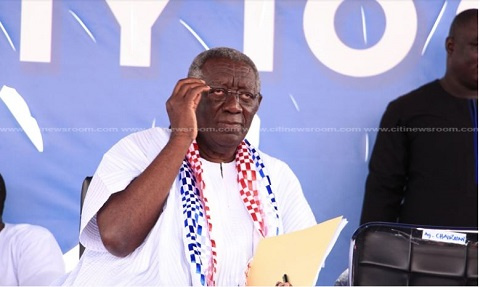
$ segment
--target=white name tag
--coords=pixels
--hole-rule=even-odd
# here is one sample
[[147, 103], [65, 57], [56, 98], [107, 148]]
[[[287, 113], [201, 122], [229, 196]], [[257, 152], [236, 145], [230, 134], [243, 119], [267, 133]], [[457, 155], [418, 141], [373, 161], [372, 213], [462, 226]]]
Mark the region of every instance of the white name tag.
[[435, 230], [425, 229], [424, 231], [423, 229], [422, 239], [423, 239], [442, 242], [460, 244], [466, 244], [466, 234], [453, 232], [449, 231]]

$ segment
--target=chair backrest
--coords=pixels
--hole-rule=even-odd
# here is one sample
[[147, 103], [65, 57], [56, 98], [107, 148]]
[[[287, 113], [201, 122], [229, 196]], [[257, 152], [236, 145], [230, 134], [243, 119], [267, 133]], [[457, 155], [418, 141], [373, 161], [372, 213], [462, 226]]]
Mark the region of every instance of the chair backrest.
[[353, 235], [350, 248], [349, 285], [381, 285], [385, 286], [430, 285], [473, 285], [478, 286], [478, 228], [451, 228], [427, 226], [418, 226], [395, 223], [374, 222], [361, 225]]
[[[80, 205], [80, 219], [81, 219], [83, 207], [84, 200], [89, 186], [92, 178], [92, 176], [87, 176], [84, 180], [82, 184], [81, 190]], [[81, 257], [85, 249], [85, 248], [80, 242], [79, 244], [79, 257]]]

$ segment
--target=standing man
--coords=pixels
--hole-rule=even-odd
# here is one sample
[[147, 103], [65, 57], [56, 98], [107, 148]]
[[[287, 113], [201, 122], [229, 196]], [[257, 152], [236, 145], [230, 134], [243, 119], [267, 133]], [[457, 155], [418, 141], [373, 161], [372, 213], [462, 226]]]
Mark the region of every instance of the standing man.
[[106, 153], [94, 175], [87, 194], [82, 215], [80, 241], [86, 248], [78, 265], [64, 281], [64, 285], [162, 285], [167, 286], [208, 285], [245, 286], [248, 264], [260, 239], [309, 227], [317, 222], [303, 194], [299, 181], [287, 164], [259, 151], [244, 139], [262, 100], [259, 75], [254, 63], [245, 55], [231, 48], [214, 48], [201, 53], [192, 61], [187, 78], [178, 81], [166, 106], [172, 129], [154, 128], [133, 134], [123, 139]]
[[373, 221], [402, 222], [408, 224], [466, 227], [478, 227], [477, 129], [478, 75], [478, 9], [470, 9], [462, 12], [456, 16], [451, 25], [445, 45], [447, 55], [446, 72], [443, 78], [429, 83], [393, 101], [389, 104], [381, 121], [380, 128], [370, 162], [361, 218], [361, 224]]

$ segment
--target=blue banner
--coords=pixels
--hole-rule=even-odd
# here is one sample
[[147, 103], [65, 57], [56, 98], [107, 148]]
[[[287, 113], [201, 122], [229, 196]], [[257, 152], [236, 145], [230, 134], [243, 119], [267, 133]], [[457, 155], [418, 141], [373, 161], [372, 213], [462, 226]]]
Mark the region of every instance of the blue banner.
[[349, 221], [320, 274], [317, 285], [332, 285], [340, 273], [348, 267], [350, 237], [358, 226], [369, 159], [380, 118], [388, 102], [424, 83], [443, 76], [446, 57], [444, 43], [452, 19], [459, 12], [479, 5], [475, 0], [416, 1], [368, 0], [249, 0], [118, 1], [42, 0], [5, 0], [0, 2], [0, 170], [5, 180], [8, 192], [4, 217], [5, 222], [39, 224], [52, 231], [65, 253], [78, 244], [81, 184], [84, 178], [94, 173], [104, 153], [117, 141], [128, 134], [154, 126], [169, 127], [165, 104], [177, 81], [185, 77], [193, 57], [205, 49], [218, 46], [230, 46], [246, 53], [257, 63], [261, 75], [263, 100], [249, 138], [263, 151], [288, 163], [297, 175], [318, 222], [342, 215]]

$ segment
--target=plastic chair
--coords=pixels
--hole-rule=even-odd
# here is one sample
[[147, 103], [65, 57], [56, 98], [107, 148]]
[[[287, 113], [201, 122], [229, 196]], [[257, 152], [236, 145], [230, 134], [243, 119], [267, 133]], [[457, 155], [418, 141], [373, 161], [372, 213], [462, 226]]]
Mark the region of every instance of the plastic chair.
[[471, 285], [478, 286], [478, 228], [452, 228], [429, 226], [419, 226], [395, 223], [374, 222], [361, 225], [353, 235], [350, 248], [349, 285], [393, 285], [397, 286], [418, 285]]

